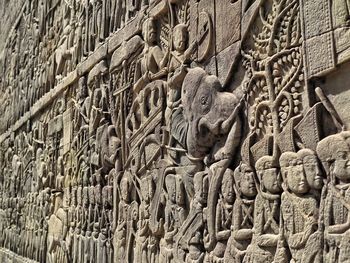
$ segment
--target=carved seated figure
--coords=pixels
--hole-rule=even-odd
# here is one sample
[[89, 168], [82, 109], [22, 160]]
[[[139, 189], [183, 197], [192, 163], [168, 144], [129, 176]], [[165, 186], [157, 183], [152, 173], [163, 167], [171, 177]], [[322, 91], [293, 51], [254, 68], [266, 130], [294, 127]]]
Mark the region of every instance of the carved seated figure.
[[282, 195], [281, 206], [281, 210], [283, 222], [283, 231], [290, 250], [293, 262], [314, 262], [313, 258], [306, 260], [309, 250], [318, 244], [313, 244], [312, 240], [317, 240], [312, 237], [317, 229], [318, 215], [317, 202], [314, 196], [309, 193], [310, 186], [309, 185], [305, 174], [302, 160], [297, 153], [291, 152], [286, 152], [281, 155], [280, 160], [281, 171], [285, 186], [286, 186]]
[[168, 88], [169, 86], [168, 95], [168, 99], [167, 106], [171, 109], [177, 106], [180, 99], [181, 91], [181, 87], [185, 76], [187, 72], [186, 69], [187, 65], [190, 61], [190, 58], [194, 51], [197, 45], [196, 41], [188, 47], [188, 39], [189, 39], [187, 26], [184, 24], [179, 24], [174, 27], [173, 32], [173, 43], [174, 51], [170, 51], [170, 58], [168, 72], [169, 70]]
[[242, 163], [235, 169], [234, 176], [236, 199], [233, 207], [232, 218], [231, 235], [226, 249], [224, 262], [232, 262], [241, 263], [245, 255], [248, 246], [251, 242], [253, 233], [254, 215], [254, 199], [257, 195], [257, 191], [254, 179], [255, 174], [252, 168], [246, 164]]
[[154, 17], [149, 17], [144, 23], [142, 27], [142, 33], [144, 38], [145, 44], [143, 52], [143, 57], [141, 61], [141, 75], [142, 75], [133, 88], [135, 93], [137, 94], [150, 82], [164, 77], [167, 73], [165, 66], [167, 62], [167, 57], [157, 43], [157, 31]]
[[255, 200], [254, 209], [254, 232], [251, 245], [247, 248], [247, 252], [243, 262], [273, 262], [276, 254], [278, 244], [281, 238], [279, 231], [280, 217], [280, 195], [282, 191], [280, 177], [274, 157], [270, 156], [263, 156], [255, 164], [257, 173], [260, 183], [260, 190]]
[[350, 259], [349, 248], [348, 250], [350, 239], [350, 204], [350, 161], [349, 163], [350, 148], [348, 143], [345, 138], [348, 137], [348, 132], [343, 132], [339, 134], [328, 136], [317, 144], [317, 154], [325, 166], [325, 170], [329, 172], [329, 181], [327, 194], [325, 202], [324, 215], [324, 244], [325, 242], [324, 259], [325, 262], [348, 262]]

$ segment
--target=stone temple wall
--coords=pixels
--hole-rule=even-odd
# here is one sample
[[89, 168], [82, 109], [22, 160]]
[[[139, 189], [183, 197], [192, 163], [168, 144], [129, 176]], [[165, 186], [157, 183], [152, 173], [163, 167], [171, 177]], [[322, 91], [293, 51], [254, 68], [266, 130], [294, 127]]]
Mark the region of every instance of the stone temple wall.
[[69, 262], [134, 263], [319, 262], [348, 262], [350, 258], [350, 84], [350, 9], [346, 0], [47, 0], [1, 1], [0, 54], [0, 262]]

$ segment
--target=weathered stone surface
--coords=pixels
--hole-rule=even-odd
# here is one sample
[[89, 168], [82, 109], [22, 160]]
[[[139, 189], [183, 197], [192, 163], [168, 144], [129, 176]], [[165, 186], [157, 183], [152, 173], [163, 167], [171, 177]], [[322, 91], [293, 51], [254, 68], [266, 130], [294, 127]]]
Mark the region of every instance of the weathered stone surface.
[[318, 262], [348, 262], [350, 258], [350, 187], [350, 119], [349, 106], [350, 10], [347, 0], [326, 1], [322, 0], [141, 0], [134, 1], [110, 0], [79, 1], [75, 0], [34, 0], [9, 2], [0, 0], [0, 144], [0, 262], [63, 262], [139, 263]]

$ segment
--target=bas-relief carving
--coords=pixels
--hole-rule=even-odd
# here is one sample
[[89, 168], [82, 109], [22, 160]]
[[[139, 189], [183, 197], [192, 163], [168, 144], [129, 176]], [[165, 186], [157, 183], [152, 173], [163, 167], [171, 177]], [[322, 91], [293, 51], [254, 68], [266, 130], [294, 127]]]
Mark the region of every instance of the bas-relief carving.
[[[347, 60], [346, 40], [349, 15], [346, 1], [333, 1], [331, 5], [319, 0], [301, 2], [293, 0], [232, 1], [180, 0], [129, 1], [111, 0], [87, 1], [33, 1], [27, 1], [5, 44], [1, 59], [1, 120], [0, 183], [0, 261], [29, 262], [179, 262], [347, 262], [349, 258], [349, 172], [350, 136], [346, 129], [347, 123], [340, 117], [327, 92], [324, 82], [313, 79], [314, 75], [320, 76]], [[237, 22], [229, 33], [224, 16], [237, 15], [227, 19]], [[222, 54], [232, 55], [232, 61], [219, 59]], [[223, 67], [227, 75], [224, 83], [220, 74]]]

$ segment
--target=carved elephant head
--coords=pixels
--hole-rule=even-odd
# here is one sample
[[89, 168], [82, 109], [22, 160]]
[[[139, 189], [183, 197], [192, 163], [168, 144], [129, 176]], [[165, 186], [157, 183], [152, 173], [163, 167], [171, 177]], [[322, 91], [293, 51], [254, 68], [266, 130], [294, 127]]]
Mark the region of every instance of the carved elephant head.
[[197, 158], [204, 157], [216, 143], [224, 138], [230, 130], [236, 118], [236, 114], [233, 114], [238, 103], [237, 97], [233, 94], [228, 92], [224, 92], [221, 84], [216, 76], [207, 74], [203, 69], [199, 68], [189, 69], [182, 86], [182, 99], [184, 119], [188, 125], [186, 144], [188, 152], [192, 156]]

